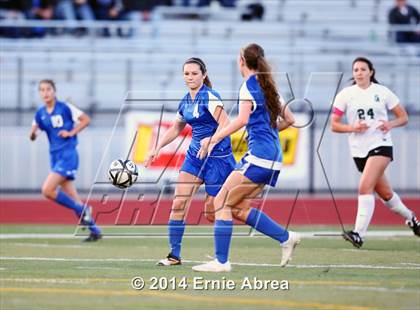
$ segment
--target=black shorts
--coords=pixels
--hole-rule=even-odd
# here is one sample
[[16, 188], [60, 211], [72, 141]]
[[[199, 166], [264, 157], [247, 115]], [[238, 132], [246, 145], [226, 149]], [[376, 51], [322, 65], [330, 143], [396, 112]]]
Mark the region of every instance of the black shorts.
[[370, 150], [367, 156], [363, 158], [357, 157], [353, 158], [357, 167], [357, 169], [361, 172], [363, 172], [365, 166], [368, 158], [374, 156], [382, 156], [389, 157], [392, 162], [393, 158], [393, 147], [391, 146], [381, 146], [374, 149]]

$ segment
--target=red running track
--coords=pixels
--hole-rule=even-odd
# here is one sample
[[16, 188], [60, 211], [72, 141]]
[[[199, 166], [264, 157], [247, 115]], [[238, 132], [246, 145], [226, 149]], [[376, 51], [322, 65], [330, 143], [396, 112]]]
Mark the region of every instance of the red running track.
[[[94, 211], [94, 217], [99, 225], [165, 225], [168, 220], [172, 200], [165, 199], [155, 202], [148, 200], [137, 201], [133, 200], [126, 200], [121, 206], [117, 200], [111, 200], [103, 202], [97, 200], [89, 202]], [[297, 200], [292, 216], [291, 212], [294, 200], [285, 198], [266, 200], [264, 204], [260, 201], [255, 201], [251, 204], [256, 207], [262, 207], [264, 211], [279, 223], [286, 224], [291, 215], [290, 225], [339, 225], [339, 220], [333, 202], [328, 198], [302, 198]], [[72, 211], [49, 201], [40, 199], [35, 200], [23, 199], [2, 199], [0, 203], [0, 224], [76, 224], [77, 220]], [[383, 225], [400, 225], [404, 223], [403, 219], [393, 213], [378, 200], [373, 218], [372, 224]], [[345, 224], [353, 224], [356, 214], [356, 199], [340, 198], [336, 200], [341, 218]], [[191, 225], [202, 224], [209, 224], [203, 213], [203, 200], [194, 200], [187, 215], [187, 223]], [[420, 199], [409, 198], [403, 200], [409, 208], [420, 214]]]

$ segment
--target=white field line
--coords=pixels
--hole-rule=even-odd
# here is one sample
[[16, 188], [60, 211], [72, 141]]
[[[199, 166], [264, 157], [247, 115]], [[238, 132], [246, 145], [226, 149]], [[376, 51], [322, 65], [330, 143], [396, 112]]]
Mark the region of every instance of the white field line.
[[378, 287], [360, 286], [356, 286], [352, 285], [350, 286], [333, 286], [334, 288], [346, 290], [361, 291], [365, 291], [382, 292], [386, 293], [390, 292], [395, 293], [414, 293], [418, 294], [419, 293], [419, 289], [401, 288], [396, 288]]
[[102, 266], [93, 267], [95, 266], [91, 267], [78, 266], [74, 268], [77, 268], [75, 269], [88, 270], [119, 270], [123, 269], [123, 267], [119, 268], [120, 267], [100, 267]]
[[[48, 239], [62, 239], [83, 238], [87, 235], [71, 234], [43, 233], [7, 233], [5, 234], [0, 234], [0, 239]], [[167, 232], [157, 233], [146, 233], [118, 233], [104, 234], [104, 238], [167, 238]], [[393, 230], [388, 230], [384, 231], [373, 231], [366, 234], [366, 238], [376, 238], [399, 237], [413, 236], [413, 233], [409, 231]], [[315, 232], [300, 232], [301, 237], [306, 239], [319, 238], [334, 238], [341, 237], [341, 231], [317, 231]], [[187, 238], [207, 238], [212, 236], [212, 232], [204, 233], [191, 233], [185, 236]], [[234, 237], [249, 237], [249, 235], [242, 234], [238, 235], [233, 234]], [[253, 236], [260, 237], [265, 237], [261, 234], [258, 233]]]
[[[156, 263], [158, 259], [127, 258], [76, 258], [54, 257], [24, 257], [4, 256], [0, 256], [0, 261], [4, 260], [29, 261], [47, 261], [70, 262], [151, 262]], [[291, 264], [287, 267], [296, 268], [304, 268], [311, 269], [320, 268], [324, 269], [328, 268], [349, 269], [376, 269], [405, 270], [420, 270], [420, 266], [400, 266], [378, 265], [350, 264], [333, 264], [329, 265], [305, 264], [299, 264], [297, 265]], [[242, 266], [269, 267], [280, 267], [280, 264], [254, 263], [246, 263], [236, 262], [231, 265]], [[182, 261], [186, 263], [199, 264], [204, 263], [207, 261], [185, 260]]]
[[15, 242], [11, 243], [8, 243], [9, 245], [27, 247], [46, 248], [85, 248], [85, 246], [83, 245], [69, 245], [55, 244], [37, 243], [22, 243]]

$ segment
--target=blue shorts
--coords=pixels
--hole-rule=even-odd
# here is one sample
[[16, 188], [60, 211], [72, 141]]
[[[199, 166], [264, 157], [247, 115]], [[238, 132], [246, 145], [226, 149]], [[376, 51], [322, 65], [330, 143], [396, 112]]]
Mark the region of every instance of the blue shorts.
[[237, 165], [235, 169], [241, 173], [253, 182], [257, 184], [265, 184], [270, 186], [275, 187], [281, 170], [274, 170], [265, 168], [252, 164], [248, 162], [243, 158]]
[[50, 153], [50, 164], [52, 172], [54, 172], [64, 177], [69, 180], [74, 180], [75, 178], [79, 163], [78, 153], [76, 149], [68, 149], [64, 150], [60, 150], [55, 152]]
[[204, 181], [206, 193], [210, 196], [215, 197], [218, 193], [222, 187], [225, 181], [229, 175], [234, 169], [236, 164], [235, 160], [232, 154], [222, 157], [209, 157], [204, 160], [201, 160], [197, 158], [192, 156], [187, 153], [183, 164], [180, 170], [186, 172], [195, 176], [199, 178]]

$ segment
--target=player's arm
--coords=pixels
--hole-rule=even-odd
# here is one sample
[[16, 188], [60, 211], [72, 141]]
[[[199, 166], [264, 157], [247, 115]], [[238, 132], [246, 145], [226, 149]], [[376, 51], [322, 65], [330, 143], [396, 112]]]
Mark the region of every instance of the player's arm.
[[39, 126], [34, 122], [31, 127], [31, 129], [29, 135], [30, 140], [33, 141], [37, 138], [38, 134]]
[[277, 127], [278, 131], [281, 131], [286, 129], [291, 126], [295, 123], [295, 119], [293, 114], [289, 108], [288, 106], [284, 106], [281, 117], [277, 120]]
[[252, 101], [246, 100], [240, 102], [239, 107], [239, 113], [237, 117], [233, 120], [227, 123], [227, 125], [223, 127], [219, 130], [210, 138], [204, 139], [200, 142], [201, 146], [200, 150], [197, 155], [201, 159], [205, 157], [208, 152], [209, 155], [216, 144], [217, 144], [226, 137], [236, 132], [248, 124], [250, 115], [252, 111], [253, 104]]
[[359, 119], [353, 124], [343, 123], [343, 117], [347, 109], [347, 105], [349, 100], [349, 96], [348, 89], [344, 89], [338, 93], [334, 99], [332, 110], [332, 114], [330, 126], [332, 131], [338, 133], [363, 133], [369, 128], [366, 123]]
[[380, 120], [381, 124], [378, 127], [378, 129], [385, 133], [386, 133], [393, 128], [404, 126], [408, 123], [408, 115], [405, 109], [402, 105], [398, 104], [391, 110], [395, 116], [396, 117], [392, 120], [388, 121]]
[[76, 125], [70, 132], [73, 136], [78, 134], [90, 124], [90, 118], [87, 114], [83, 113], [80, 117], [79, 115], [77, 127]]
[[172, 126], [165, 132], [162, 138], [158, 143], [156, 147], [149, 152], [147, 156], [145, 161], [145, 165], [146, 167], [150, 165], [158, 156], [159, 153], [161, 149], [175, 140], [180, 134], [185, 127], [187, 123], [179, 119], [176, 119]]
[[[222, 106], [217, 106], [214, 111], [212, 115], [215, 120], [217, 121], [218, 125], [217, 129], [213, 136], [217, 135], [223, 128], [229, 125], [229, 119], [227, 114], [223, 108]], [[200, 149], [197, 154], [198, 158], [202, 159], [206, 156], [208, 152], [208, 148], [210, 147], [210, 141], [213, 137], [209, 137], [202, 139], [200, 142]]]
[[341, 115], [337, 113], [333, 113], [332, 115], [331, 122], [331, 129], [333, 132], [340, 133], [350, 133], [354, 132], [358, 133], [362, 133], [366, 131], [369, 128], [364, 122], [358, 121], [353, 125], [343, 123], [342, 120], [342, 115]]
[[239, 105], [239, 112], [238, 116], [219, 131], [212, 137], [211, 142], [212, 143], [216, 144], [226, 137], [232, 134], [248, 124], [250, 115], [252, 111], [253, 103], [247, 100], [245, 101], [241, 101]]
[[184, 128], [185, 128], [186, 124], [185, 122], [179, 120], [175, 120], [175, 121], [171, 127], [166, 131], [162, 138], [159, 142], [156, 148], [158, 150], [162, 149], [164, 147], [174, 141], [180, 134]]
[[83, 113], [77, 118], [77, 125], [70, 131], [65, 130], [61, 130], [58, 134], [60, 137], [65, 138], [72, 137], [78, 134], [79, 133], [88, 126], [90, 122], [90, 118], [87, 114]]
[[217, 121], [218, 125], [217, 129], [214, 135], [218, 134], [222, 129], [228, 125], [229, 125], [229, 120], [228, 116], [226, 112], [223, 108], [222, 106], [217, 106], [213, 114], [212, 115], [216, 121]]
[[248, 124], [249, 120], [249, 116], [251, 115], [252, 109], [252, 102], [248, 100], [244, 101], [241, 101], [239, 105], [239, 113], [237, 117], [233, 120], [225, 127], [221, 128], [211, 139], [211, 143], [217, 144], [224, 139]]
[[212, 115], [217, 122], [219, 126], [218, 127], [216, 133], [229, 124], [229, 120], [228, 116], [226, 112], [223, 108], [222, 106], [217, 106], [213, 114]]

